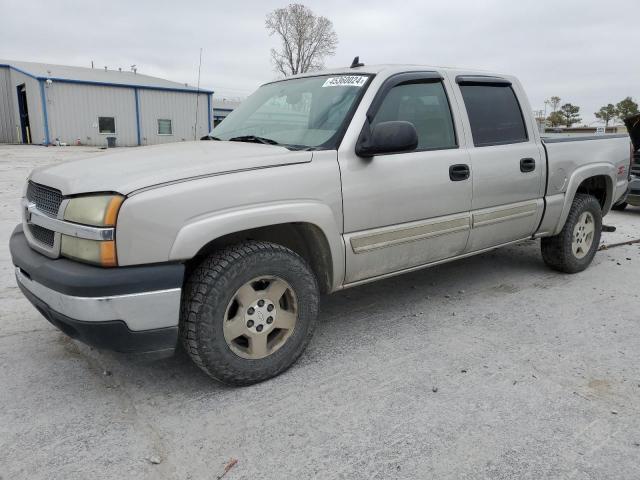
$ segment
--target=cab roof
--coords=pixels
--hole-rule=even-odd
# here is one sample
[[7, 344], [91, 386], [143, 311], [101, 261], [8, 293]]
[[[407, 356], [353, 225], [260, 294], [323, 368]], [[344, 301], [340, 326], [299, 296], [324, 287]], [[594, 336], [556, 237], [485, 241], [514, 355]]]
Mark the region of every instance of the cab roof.
[[485, 70], [427, 65], [405, 64], [379, 64], [375, 65], [366, 65], [358, 67], [340, 67], [304, 73], [285, 78], [288, 79], [310, 77], [310, 76], [347, 74], [348, 75], [367, 74], [384, 75], [385, 77], [400, 73], [418, 71], [435, 71], [441, 73], [447, 73], [451, 75], [470, 75], [497, 76], [507, 78], [513, 78], [509, 75]]

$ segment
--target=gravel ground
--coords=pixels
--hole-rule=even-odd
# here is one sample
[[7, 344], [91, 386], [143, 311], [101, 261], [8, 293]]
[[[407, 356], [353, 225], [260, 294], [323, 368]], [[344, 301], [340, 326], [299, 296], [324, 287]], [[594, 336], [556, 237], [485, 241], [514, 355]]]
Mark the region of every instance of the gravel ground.
[[[640, 479], [640, 243], [601, 251], [588, 271], [570, 276], [549, 271], [541, 261], [538, 242], [530, 241], [482, 255], [338, 293], [323, 299], [320, 326], [306, 353], [293, 368], [276, 379], [248, 388], [226, 388], [211, 381], [182, 355], [158, 361], [97, 351], [71, 340], [49, 325], [17, 291], [6, 244], [18, 216], [18, 201], [26, 174], [34, 167], [86, 155], [101, 155], [100, 149], [0, 146], [0, 268], [0, 479], [87, 479], [118, 478], [217, 479], [231, 459], [237, 460], [224, 479], [429, 479], [543, 479]], [[604, 223], [617, 226], [618, 232], [602, 234], [605, 244], [640, 238], [640, 208], [610, 214]]]

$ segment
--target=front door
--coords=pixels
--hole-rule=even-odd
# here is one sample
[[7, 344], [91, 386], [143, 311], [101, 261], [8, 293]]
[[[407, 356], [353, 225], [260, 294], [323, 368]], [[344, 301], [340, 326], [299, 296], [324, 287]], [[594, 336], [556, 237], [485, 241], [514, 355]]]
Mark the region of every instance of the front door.
[[26, 88], [25, 83], [21, 85], [17, 86], [18, 106], [19, 110], [20, 122], [22, 139], [22, 143], [28, 144], [32, 143], [29, 119], [27, 100], [26, 92]]
[[352, 283], [390, 273], [397, 272], [460, 254], [464, 250], [469, 235], [472, 186], [468, 164], [470, 160], [465, 149], [460, 148], [456, 132], [462, 127], [454, 122], [450, 103], [441, 77], [433, 72], [400, 74], [390, 78], [382, 85], [367, 115], [372, 126], [380, 122], [397, 120], [410, 121], [417, 130], [419, 143], [416, 150], [404, 153], [380, 155], [367, 159], [356, 156], [352, 149], [338, 152], [342, 180], [345, 241], [346, 249], [346, 283]]
[[469, 150], [473, 172], [472, 229], [466, 252], [471, 252], [529, 237], [536, 229], [543, 211], [544, 179], [546, 175], [546, 161], [530, 122], [525, 122], [525, 118], [516, 93], [523, 95], [519, 87], [504, 79], [489, 77], [458, 77], [457, 81], [466, 110], [474, 145]]

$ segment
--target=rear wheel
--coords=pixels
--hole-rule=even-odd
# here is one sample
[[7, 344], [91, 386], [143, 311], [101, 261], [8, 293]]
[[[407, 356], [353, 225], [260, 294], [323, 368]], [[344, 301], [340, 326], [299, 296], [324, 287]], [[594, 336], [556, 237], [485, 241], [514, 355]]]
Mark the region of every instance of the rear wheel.
[[224, 383], [236, 385], [246, 385], [262, 381], [277, 375], [289, 367], [303, 351], [311, 337], [316, 323], [319, 299], [319, 292], [316, 279], [307, 263], [297, 254], [283, 246], [266, 242], [247, 242], [221, 250], [205, 259], [190, 275], [185, 285], [181, 315], [181, 336], [183, 344], [193, 361], [210, 376]]
[[550, 237], [546, 237], [541, 240], [541, 247], [543, 259], [547, 265], [556, 270], [568, 273], [577, 273], [587, 268], [593, 259], [598, 248], [600, 240], [602, 225], [602, 216], [601, 207], [597, 199], [591, 195], [577, 194], [575, 198], [564, 226], [560, 234]]

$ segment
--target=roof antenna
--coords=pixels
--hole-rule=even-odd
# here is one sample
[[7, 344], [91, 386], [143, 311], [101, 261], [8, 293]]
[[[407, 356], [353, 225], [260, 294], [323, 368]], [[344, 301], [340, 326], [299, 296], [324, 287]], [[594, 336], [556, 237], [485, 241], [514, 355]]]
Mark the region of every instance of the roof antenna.
[[353, 60], [352, 64], [351, 64], [350, 68], [355, 68], [364, 66], [364, 63], [361, 63], [359, 60], [359, 56], [356, 56]]

